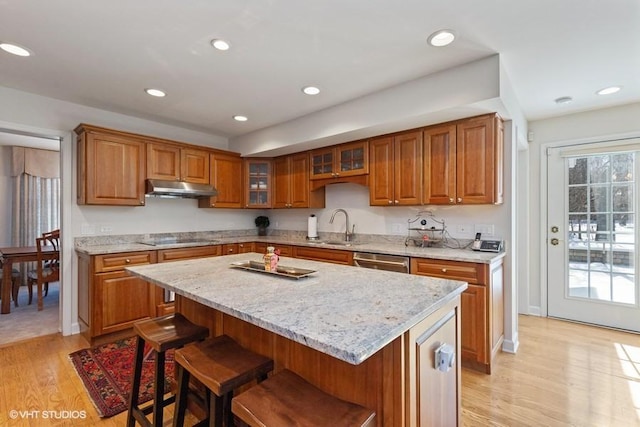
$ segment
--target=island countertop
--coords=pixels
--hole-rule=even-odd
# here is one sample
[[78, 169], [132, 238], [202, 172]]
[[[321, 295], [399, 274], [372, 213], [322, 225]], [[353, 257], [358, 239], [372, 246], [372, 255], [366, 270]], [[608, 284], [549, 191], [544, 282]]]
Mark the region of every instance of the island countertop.
[[307, 277], [296, 279], [232, 268], [231, 263], [251, 260], [262, 261], [262, 254], [246, 253], [234, 255], [128, 267], [129, 272], [175, 293], [354, 365], [362, 362], [464, 291], [467, 286], [465, 282], [389, 272], [283, 257], [279, 265], [316, 271]]

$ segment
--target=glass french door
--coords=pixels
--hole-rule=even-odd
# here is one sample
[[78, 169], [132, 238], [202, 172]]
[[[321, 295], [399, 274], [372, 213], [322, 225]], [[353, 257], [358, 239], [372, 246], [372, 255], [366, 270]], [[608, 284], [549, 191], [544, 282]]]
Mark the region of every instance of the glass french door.
[[600, 325], [636, 331], [640, 331], [640, 314], [638, 272], [638, 232], [637, 228], [639, 151], [615, 150], [608, 144], [602, 151], [591, 149], [582, 151], [557, 148], [548, 150], [548, 190], [547, 271], [548, 315]]

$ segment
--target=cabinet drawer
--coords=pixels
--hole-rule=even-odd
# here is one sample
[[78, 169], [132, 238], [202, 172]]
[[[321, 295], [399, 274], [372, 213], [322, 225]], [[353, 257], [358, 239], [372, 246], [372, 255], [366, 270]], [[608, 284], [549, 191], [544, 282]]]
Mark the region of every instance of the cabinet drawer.
[[487, 269], [487, 265], [467, 262], [438, 260], [422, 258], [411, 258], [411, 273], [414, 274], [464, 281], [473, 284], [488, 284]]
[[149, 251], [147, 252], [136, 252], [122, 253], [103, 255], [98, 255], [94, 257], [94, 272], [97, 273], [109, 272], [121, 270], [128, 266], [155, 263], [156, 261], [156, 255], [155, 251]]
[[267, 247], [272, 246], [276, 249], [280, 251], [280, 256], [292, 256], [292, 245], [285, 245], [273, 243], [255, 242], [254, 249], [255, 247], [255, 252], [264, 254], [267, 250]]
[[299, 258], [339, 264], [348, 265], [353, 265], [353, 252], [347, 251], [319, 248], [297, 247], [293, 247], [293, 258]]
[[221, 245], [216, 245], [214, 246], [206, 246], [185, 248], [169, 249], [158, 250], [158, 263], [164, 262], [177, 261], [186, 259], [206, 257], [219, 256], [221, 255]]

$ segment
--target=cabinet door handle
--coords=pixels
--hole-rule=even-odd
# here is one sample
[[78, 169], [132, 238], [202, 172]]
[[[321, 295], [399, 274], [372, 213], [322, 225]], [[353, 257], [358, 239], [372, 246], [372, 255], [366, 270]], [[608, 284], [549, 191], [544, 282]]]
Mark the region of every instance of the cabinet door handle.
[[393, 204], [393, 201], [392, 200], [388, 200], [388, 204]]
[[231, 248], [229, 249], [228, 250], [229, 253], [233, 253], [233, 249]]
[[445, 273], [447, 272], [447, 268], [442, 268], [442, 272]]
[[128, 264], [132, 263], [131, 262], [131, 260], [129, 259], [125, 259], [125, 263]]
[[461, 203], [462, 202], [462, 198], [459, 197], [457, 200], [458, 203]]
[[144, 200], [140, 200], [140, 204], [143, 205], [145, 204]]
[[454, 198], [449, 198], [449, 202], [452, 203], [454, 203]]
[[395, 204], [399, 204], [399, 201], [397, 200], [394, 201]]
[[215, 207], [215, 203], [211, 203], [210, 207]]

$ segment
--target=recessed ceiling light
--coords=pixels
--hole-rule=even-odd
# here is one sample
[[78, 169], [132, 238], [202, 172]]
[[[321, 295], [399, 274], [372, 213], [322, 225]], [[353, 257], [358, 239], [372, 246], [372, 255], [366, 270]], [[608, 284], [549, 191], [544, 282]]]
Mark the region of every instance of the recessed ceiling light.
[[219, 50], [224, 51], [228, 50], [230, 48], [230, 44], [226, 41], [221, 39], [212, 39], [211, 43], [213, 47]]
[[7, 52], [18, 56], [27, 57], [31, 55], [31, 52], [25, 48], [22, 47], [14, 44], [8, 43], [0, 43], [0, 48], [5, 51]]
[[452, 43], [455, 38], [455, 34], [453, 30], [439, 30], [430, 35], [428, 39], [429, 44], [435, 47], [441, 47], [446, 46]]
[[565, 96], [557, 98], [554, 100], [556, 104], [567, 104], [572, 102], [573, 101], [572, 97], [568, 96]]
[[159, 89], [148, 88], [144, 91], [148, 94], [155, 97], [165, 97], [166, 95], [167, 94], [163, 91]]
[[312, 86], [309, 86], [302, 88], [303, 93], [307, 94], [308, 95], [316, 95], [320, 93], [320, 89], [316, 87]]
[[245, 116], [241, 115], [235, 115], [234, 114], [233, 119], [240, 122], [244, 122], [248, 120], [249, 119]]
[[607, 87], [597, 91], [596, 93], [599, 95], [606, 95], [615, 93], [621, 90], [621, 87], [619, 86], [610, 86], [612, 87]]

